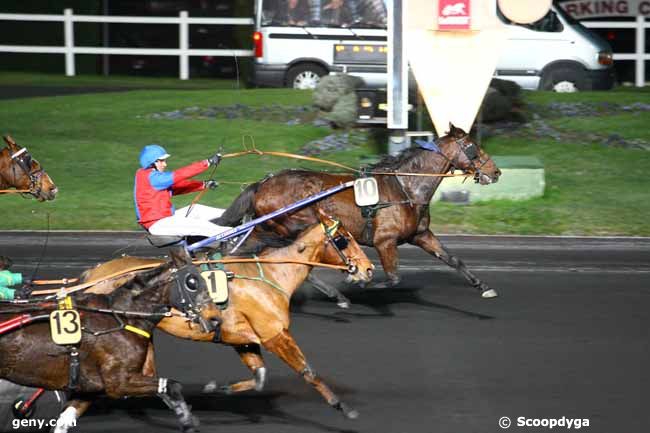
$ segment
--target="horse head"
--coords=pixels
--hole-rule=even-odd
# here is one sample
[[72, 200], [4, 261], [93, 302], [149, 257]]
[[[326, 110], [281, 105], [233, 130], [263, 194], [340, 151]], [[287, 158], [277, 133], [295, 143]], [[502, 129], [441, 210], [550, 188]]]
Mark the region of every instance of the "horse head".
[[347, 282], [368, 282], [372, 279], [374, 266], [350, 232], [341, 225], [340, 221], [328, 215], [318, 207], [317, 209], [325, 245], [325, 249], [321, 260], [325, 263], [338, 265], [343, 264], [348, 266], [348, 271]]
[[449, 143], [453, 146], [457, 147], [454, 157], [450, 158], [454, 167], [463, 171], [474, 175], [474, 180], [478, 183], [484, 185], [497, 182], [501, 172], [496, 165], [490, 156], [475, 142], [471, 138], [466, 132], [450, 123], [450, 129], [446, 135], [441, 138], [440, 143]]
[[[182, 247], [170, 250], [170, 261], [160, 265], [149, 271], [138, 273], [132, 277], [112, 294], [114, 306], [126, 309], [143, 307], [148, 309], [153, 305], [159, 305], [170, 306], [183, 313], [192, 321], [199, 324], [204, 332], [210, 332], [215, 329], [213, 323], [220, 315], [219, 311], [214, 304], [208, 293], [207, 286], [198, 269], [192, 263], [192, 259]], [[84, 277], [89, 278], [88, 273]]]
[[7, 186], [26, 191], [40, 201], [53, 200], [56, 196], [58, 189], [50, 177], [44, 170], [38, 161], [33, 158], [26, 148], [22, 148], [16, 144], [14, 140], [9, 136], [3, 136], [4, 140], [8, 146], [0, 154], [0, 182], [5, 183]]

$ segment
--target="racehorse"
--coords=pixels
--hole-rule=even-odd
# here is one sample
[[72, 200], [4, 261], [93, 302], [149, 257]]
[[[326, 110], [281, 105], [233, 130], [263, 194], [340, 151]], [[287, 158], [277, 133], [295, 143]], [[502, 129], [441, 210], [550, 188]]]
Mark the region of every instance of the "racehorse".
[[[254, 374], [254, 378], [218, 388], [213, 381], [205, 387], [210, 391], [218, 389], [227, 392], [238, 392], [254, 389], [260, 392], [264, 386], [266, 375], [266, 368], [260, 352], [260, 345], [280, 358], [298, 373], [320, 393], [331, 406], [341, 411], [349, 418], [355, 418], [358, 413], [341, 401], [313, 371], [289, 330], [290, 321], [289, 310], [291, 296], [304, 281], [312, 268], [311, 264], [281, 263], [225, 263], [225, 270], [234, 273], [235, 277], [229, 284], [229, 296], [228, 307], [222, 311], [220, 334], [202, 332], [198, 327], [176, 317], [164, 318], [157, 327], [174, 336], [197, 341], [218, 342], [232, 346], [238, 353], [242, 361]], [[319, 224], [312, 225], [300, 233], [297, 239], [284, 247], [265, 247], [259, 255], [260, 260], [321, 262], [327, 264], [345, 264], [348, 268], [348, 278], [354, 281], [370, 282], [374, 267], [350, 233], [337, 221], [319, 212]], [[83, 279], [97, 280], [118, 270], [149, 263], [151, 259], [124, 257], [106, 263], [85, 273]], [[111, 291], [110, 286], [103, 284], [88, 291]], [[239, 254], [246, 254], [247, 242]], [[258, 248], [270, 243], [266, 238]], [[237, 256], [224, 258], [237, 260]]]
[[[375, 246], [388, 279], [382, 286], [394, 286], [399, 282], [397, 245], [409, 243], [420, 247], [457, 270], [486, 298], [497, 296], [496, 292], [470, 272], [461, 260], [448, 251], [430, 229], [430, 210], [429, 203], [442, 178], [421, 176], [416, 174], [444, 174], [454, 169], [473, 174], [475, 181], [483, 185], [496, 182], [501, 173], [489, 155], [462, 130], [450, 124], [450, 131], [435, 142], [407, 149], [395, 157], [387, 156], [378, 163], [366, 168], [367, 176], [375, 172], [397, 174], [393, 175], [376, 175], [380, 202], [376, 205], [361, 209], [356, 205], [352, 189], [347, 189], [291, 214], [284, 214], [267, 222], [266, 227], [284, 236], [295, 236], [297, 227], [317, 221], [316, 205], [338, 219], [362, 245]], [[325, 189], [354, 179], [353, 175], [328, 173], [302, 170], [286, 170], [247, 187], [215, 223], [226, 226], [236, 226], [246, 216], [267, 214], [279, 208]], [[349, 301], [335, 289], [312, 277], [310, 281], [318, 288], [331, 297], [336, 295], [339, 306], [346, 306]], [[417, 176], [400, 175], [396, 173], [409, 173]]]
[[[66, 432], [86, 410], [99, 393], [112, 398], [136, 397], [158, 395], [176, 413], [183, 432], [195, 432], [197, 424], [182, 396], [180, 384], [170, 379], [144, 376], [142, 370], [147, 354], [150, 335], [156, 323], [172, 306], [204, 323], [201, 329], [208, 331], [214, 329], [206, 325], [218, 312], [207, 292], [207, 288], [187, 254], [180, 250], [171, 254], [172, 260], [152, 270], [141, 273], [109, 295], [85, 294], [75, 298], [75, 307], [81, 314], [81, 323], [65, 323], [60, 327], [84, 330], [80, 344], [71, 347], [58, 345], [53, 342], [49, 323], [35, 322], [0, 337], [0, 377], [18, 384], [54, 390], [68, 389], [72, 394], [71, 402], [59, 417], [55, 433]], [[0, 322], [16, 314], [35, 313], [47, 318], [51, 310], [56, 308], [56, 302], [36, 301], [25, 304], [0, 305]]]
[[16, 144], [14, 140], [9, 136], [3, 136], [4, 140], [7, 146], [0, 151], [0, 190], [11, 188], [25, 191], [40, 201], [53, 200], [56, 196], [58, 189], [50, 177], [43, 169], [38, 161], [32, 158], [26, 148], [22, 148]]

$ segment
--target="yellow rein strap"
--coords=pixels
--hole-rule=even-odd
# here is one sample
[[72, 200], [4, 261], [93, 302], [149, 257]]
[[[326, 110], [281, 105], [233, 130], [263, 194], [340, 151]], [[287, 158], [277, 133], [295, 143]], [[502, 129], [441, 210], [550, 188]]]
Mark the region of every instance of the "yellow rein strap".
[[142, 336], [148, 339], [152, 338], [150, 333], [146, 331], [131, 325], [125, 325], [123, 329]]
[[0, 190], [0, 194], [19, 193], [28, 193], [32, 190], [23, 190], [11, 189], [8, 189], [4, 190]]

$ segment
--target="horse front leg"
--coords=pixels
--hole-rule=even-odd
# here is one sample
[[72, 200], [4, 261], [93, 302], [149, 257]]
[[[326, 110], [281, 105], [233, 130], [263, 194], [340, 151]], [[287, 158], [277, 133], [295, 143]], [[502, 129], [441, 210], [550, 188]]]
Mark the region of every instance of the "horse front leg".
[[253, 344], [239, 345], [233, 347], [239, 355], [242, 361], [249, 369], [253, 374], [253, 378], [235, 383], [223, 385], [218, 385], [216, 381], [212, 381], [205, 385], [203, 391], [205, 393], [221, 392], [227, 394], [237, 393], [254, 389], [256, 391], [262, 391], [266, 381], [266, 368], [261, 354], [259, 344]]
[[126, 397], [140, 397], [157, 395], [175, 414], [180, 424], [182, 433], [194, 433], [198, 432], [198, 419], [192, 415], [190, 408], [187, 404], [182, 394], [182, 388], [181, 384], [173, 380], [165, 378], [149, 377], [143, 375], [139, 373], [128, 374], [121, 374], [118, 372], [108, 370], [104, 370], [102, 376], [106, 389], [106, 393], [108, 397], [116, 399]]
[[269, 340], [263, 343], [265, 348], [276, 355], [302, 376], [305, 381], [313, 386], [320, 393], [330, 406], [340, 411], [348, 418], [353, 419], [358, 417], [359, 413], [340, 400], [322, 380], [315, 373], [308, 364], [305, 357], [292, 336], [289, 331], [285, 329], [277, 335]]
[[382, 266], [387, 277], [387, 282], [377, 284], [373, 287], [381, 288], [397, 286], [401, 279], [398, 273], [398, 267], [399, 263], [396, 239], [392, 238], [384, 241], [375, 241], [375, 249], [377, 250]]
[[491, 298], [499, 296], [497, 292], [479, 279], [468, 269], [461, 259], [449, 253], [436, 236], [429, 230], [426, 231], [414, 237], [411, 243], [420, 247], [429, 253], [433, 255], [451, 267], [455, 269], [475, 288], [480, 291], [482, 298]]
[[342, 294], [339, 290], [332, 286], [310, 273], [307, 279], [314, 287], [330, 298], [336, 298], [337, 306], [344, 309], [349, 309], [351, 303], [349, 299]]
[[91, 404], [91, 401], [78, 399], [74, 399], [69, 401], [66, 408], [62, 411], [57, 420], [54, 428], [51, 432], [55, 433], [67, 433], [71, 427], [76, 427], [77, 421], [85, 412]]

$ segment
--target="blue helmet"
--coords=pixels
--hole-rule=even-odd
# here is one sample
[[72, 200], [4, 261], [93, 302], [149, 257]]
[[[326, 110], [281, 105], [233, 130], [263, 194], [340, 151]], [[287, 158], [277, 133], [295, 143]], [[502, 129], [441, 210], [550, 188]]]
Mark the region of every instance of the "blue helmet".
[[140, 165], [142, 168], [146, 168], [150, 166], [160, 159], [165, 159], [170, 156], [162, 146], [155, 144], [149, 144], [144, 147], [141, 152], [139, 158]]

